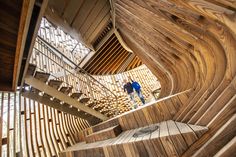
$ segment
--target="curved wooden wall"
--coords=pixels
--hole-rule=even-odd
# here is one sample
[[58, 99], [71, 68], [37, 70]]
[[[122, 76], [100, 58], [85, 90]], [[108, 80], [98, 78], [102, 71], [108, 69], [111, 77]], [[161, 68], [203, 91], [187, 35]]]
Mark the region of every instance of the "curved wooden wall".
[[207, 126], [210, 128], [207, 134], [195, 143], [191, 147], [183, 156], [212, 156], [222, 149], [235, 135], [236, 107], [236, 80], [235, 76], [236, 70], [236, 64], [235, 60], [236, 56], [236, 21], [236, 2], [228, 0], [157, 0], [133, 0], [127, 1], [125, 0], [115, 1], [115, 10], [117, 26], [123, 38], [127, 44], [151, 70], [160, 80], [162, 89], [161, 94], [162, 97], [189, 89], [194, 90], [188, 97], [183, 106], [175, 116], [174, 120], [188, 123]]
[[0, 140], [0, 156], [13, 157], [17, 156], [30, 157], [35, 157], [33, 156], [42, 157], [54, 157], [58, 156], [58, 153], [63, 150], [79, 141], [77, 133], [85, 128], [89, 127], [87, 121], [49, 107], [32, 100], [22, 97], [21, 97], [19, 92], [13, 93], [0, 92]]
[[[115, 93], [118, 99], [118, 103], [114, 104], [116, 109], [117, 107], [120, 115], [120, 113], [122, 113], [126, 112], [132, 109], [133, 105], [132, 101], [131, 101], [129, 96], [126, 91], [125, 93], [123, 88], [124, 84], [124, 80], [127, 79], [128, 81], [128, 77], [130, 77], [141, 85], [142, 89], [142, 93], [146, 102], [147, 103], [154, 100], [154, 95], [151, 93], [155, 93], [152, 91], [154, 91], [161, 88], [159, 81], [157, 79], [152, 73], [145, 65], [140, 66], [128, 71], [113, 75], [94, 75], [94, 78], [104, 85], [109, 89]], [[111, 104], [104, 102], [101, 103], [97, 105], [100, 106], [105, 106], [107, 111], [111, 110]], [[135, 100], [139, 106], [143, 103], [141, 101], [135, 93]]]

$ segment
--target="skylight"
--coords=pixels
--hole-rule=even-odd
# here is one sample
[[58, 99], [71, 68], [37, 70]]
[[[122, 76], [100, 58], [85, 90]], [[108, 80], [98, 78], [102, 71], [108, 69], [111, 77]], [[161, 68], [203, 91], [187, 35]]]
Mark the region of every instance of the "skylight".
[[74, 39], [68, 34], [63, 31], [60, 27], [56, 27], [45, 18], [42, 18], [42, 19], [38, 33], [39, 38], [40, 37], [56, 48], [60, 51], [62, 52], [73, 61], [77, 64], [81, 62], [86, 55], [90, 52], [90, 49], [86, 48], [81, 42]]

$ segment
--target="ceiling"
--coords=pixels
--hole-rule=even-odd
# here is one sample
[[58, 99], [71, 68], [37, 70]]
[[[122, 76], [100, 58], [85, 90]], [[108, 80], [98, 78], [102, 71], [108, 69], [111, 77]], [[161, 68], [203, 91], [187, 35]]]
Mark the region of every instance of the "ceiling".
[[40, 21], [40, 14], [42, 11], [41, 7], [46, 7], [45, 0], [37, 3], [28, 1], [18, 0], [16, 1], [0, 1], [0, 32], [1, 36], [0, 41], [0, 84], [0, 91], [15, 91], [18, 85], [21, 85], [23, 79], [22, 79], [26, 63], [27, 57], [28, 59], [29, 48], [33, 40], [34, 31], [37, 26], [37, 22]]
[[[95, 75], [99, 75], [114, 74], [120, 72], [124, 72], [125, 70], [129, 70], [134, 68], [142, 64], [141, 60], [136, 56], [132, 55], [134, 53], [129, 52], [125, 49], [122, 46], [117, 38], [115, 34], [112, 34], [109, 39], [105, 42], [91, 58], [83, 67], [86, 71], [90, 73]], [[122, 65], [126, 65], [127, 66], [122, 66]]]
[[67, 29], [70, 33], [72, 28], [75, 32], [79, 34], [79, 35], [86, 44], [89, 45], [94, 42], [98, 36], [110, 22], [111, 17], [110, 12], [110, 5], [109, 0], [49, 0], [48, 8], [46, 13], [46, 17], [48, 17], [51, 22], [56, 22], [56, 24]]
[[82, 67], [91, 74], [98, 75], [113, 74], [129, 70], [138, 66], [142, 64], [141, 60], [132, 53], [128, 51], [125, 45], [120, 37], [117, 37], [117, 31], [114, 27], [112, 23], [111, 9], [109, 0], [49, 0], [48, 8], [45, 15], [48, 20], [56, 25], [61, 27], [64, 31], [68, 33], [73, 37], [81, 41], [91, 49], [95, 51], [95, 54], [88, 59], [86, 64]]
[[[21, 11], [22, 1], [17, 1], [17, 5], [14, 4], [9, 1], [1, 1], [0, 8], [1, 6], [0, 21], [0, 31], [1, 35], [0, 42], [1, 47], [0, 48], [0, 56], [1, 54], [0, 61], [1, 65], [0, 72], [0, 76], [1, 87], [5, 88], [7, 90], [11, 89], [11, 87], [13, 79], [14, 63], [16, 50], [16, 46], [18, 33], [18, 27], [20, 20], [20, 15]], [[8, 11], [11, 10], [11, 12]], [[4, 85], [5, 87], [2, 86]]]

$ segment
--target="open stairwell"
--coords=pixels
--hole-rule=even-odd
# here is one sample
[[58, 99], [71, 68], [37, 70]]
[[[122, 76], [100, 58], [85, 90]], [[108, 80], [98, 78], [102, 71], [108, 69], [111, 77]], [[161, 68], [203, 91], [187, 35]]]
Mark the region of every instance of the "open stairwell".
[[27, 75], [25, 79], [25, 83], [28, 85], [22, 93], [22, 96], [32, 99], [64, 112], [77, 116], [86, 120], [92, 125], [96, 124], [102, 121], [107, 119], [107, 117], [98, 111], [97, 111], [86, 105], [89, 102], [90, 98], [85, 95], [81, 92], [72, 92], [72, 87], [71, 86], [64, 83], [60, 80], [52, 79], [50, 79], [50, 74], [44, 72], [36, 71], [36, 66], [32, 64], [30, 64], [28, 70]]
[[208, 128], [204, 126], [194, 125], [189, 124], [172, 120], [175, 115], [181, 106], [176, 100], [184, 100], [183, 95], [192, 91], [190, 90], [165, 98], [151, 104], [146, 105], [108, 120], [91, 127], [78, 133], [79, 139], [80, 142], [72, 146], [60, 153], [61, 157], [73, 156], [74, 157], [146, 157], [177, 157], [182, 155], [187, 149], [207, 132]]

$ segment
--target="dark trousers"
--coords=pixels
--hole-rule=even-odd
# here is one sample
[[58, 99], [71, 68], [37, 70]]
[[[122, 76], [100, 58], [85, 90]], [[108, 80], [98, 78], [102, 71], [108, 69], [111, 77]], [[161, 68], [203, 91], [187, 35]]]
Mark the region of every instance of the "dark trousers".
[[142, 102], [144, 105], [145, 103], [145, 101], [143, 96], [141, 90], [136, 90], [136, 92], [138, 96]]

